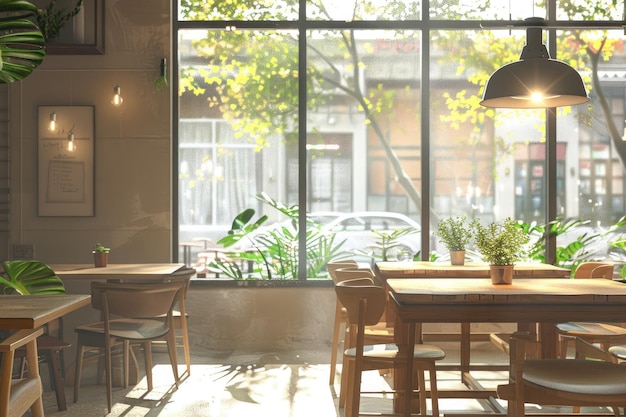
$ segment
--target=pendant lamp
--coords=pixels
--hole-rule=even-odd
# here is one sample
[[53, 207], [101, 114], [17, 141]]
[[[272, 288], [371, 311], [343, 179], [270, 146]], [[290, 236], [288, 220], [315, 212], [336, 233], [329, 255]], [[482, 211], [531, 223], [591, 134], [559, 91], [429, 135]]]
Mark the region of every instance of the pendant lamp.
[[546, 48], [542, 43], [542, 27], [546, 22], [541, 18], [529, 18], [524, 20], [530, 25], [527, 29], [527, 41], [520, 56], [520, 60], [503, 66], [494, 72], [486, 83], [481, 104], [486, 107], [530, 109], [577, 105], [590, 101], [580, 74], [570, 66], [560, 61], [551, 59]]

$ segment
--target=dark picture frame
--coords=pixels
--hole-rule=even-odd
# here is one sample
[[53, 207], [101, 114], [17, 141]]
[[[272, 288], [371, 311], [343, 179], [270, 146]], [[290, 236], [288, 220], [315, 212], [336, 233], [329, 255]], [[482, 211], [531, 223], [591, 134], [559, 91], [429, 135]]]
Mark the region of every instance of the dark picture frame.
[[[91, 217], [95, 215], [95, 105], [84, 106], [38, 106], [38, 216]], [[75, 143], [74, 151], [67, 149], [70, 135]], [[56, 120], [54, 128], [50, 123], [52, 119]]]
[[[104, 42], [104, 19], [105, 11], [104, 4], [105, 0], [83, 0], [81, 11], [67, 22], [60, 32], [58, 37], [46, 42], [46, 53], [50, 55], [101, 55], [105, 53]], [[56, 7], [60, 9], [71, 10], [76, 6], [76, 0], [57, 0]], [[32, 2], [39, 8], [46, 8], [50, 0], [36, 0]]]

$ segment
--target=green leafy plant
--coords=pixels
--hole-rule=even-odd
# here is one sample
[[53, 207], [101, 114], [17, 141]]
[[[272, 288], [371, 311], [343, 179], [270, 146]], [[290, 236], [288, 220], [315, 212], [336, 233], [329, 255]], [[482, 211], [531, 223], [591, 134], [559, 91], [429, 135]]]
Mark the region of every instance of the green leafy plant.
[[110, 248], [108, 247], [106, 247], [100, 243], [96, 243], [94, 249], [93, 253], [110, 253]]
[[503, 222], [492, 222], [485, 226], [478, 221], [473, 221], [471, 225], [475, 232], [475, 243], [483, 259], [491, 265], [512, 265], [525, 256], [525, 246], [529, 241], [530, 237], [521, 225], [513, 219], [508, 218]]
[[438, 236], [449, 251], [460, 251], [465, 250], [471, 239], [472, 238], [471, 227], [467, 221], [466, 217], [462, 216], [463, 217], [451, 217], [439, 222], [437, 230], [435, 233]]
[[65, 288], [61, 279], [56, 275], [52, 269], [42, 262], [30, 260], [16, 260], [12, 261], [4, 261], [2, 264], [4, 270], [0, 277], [0, 288], [3, 294], [18, 294], [22, 295], [39, 294], [61, 294], [65, 293]]
[[[275, 225], [265, 230], [259, 230], [269, 217], [264, 215], [253, 221], [255, 210], [250, 208], [244, 210], [235, 217], [228, 235], [217, 242], [227, 248], [246, 241], [252, 245], [253, 250], [242, 251], [234, 250], [225, 254], [227, 259], [213, 259], [206, 265], [232, 279], [244, 279], [244, 274], [237, 263], [239, 259], [254, 264], [252, 278], [271, 279], [298, 279], [298, 257], [300, 232], [298, 228], [298, 221], [299, 211], [297, 206], [287, 206], [271, 198], [266, 193], [261, 193], [256, 198], [279, 211], [288, 218], [287, 222]], [[312, 221], [307, 220], [306, 239], [307, 277], [317, 277], [321, 275], [327, 262], [333, 259], [338, 259], [345, 255], [340, 249], [343, 242], [336, 242], [334, 233], [329, 234], [322, 232], [321, 226]]]
[[402, 259], [406, 258], [413, 259], [415, 255], [398, 240], [405, 236], [419, 232], [415, 229], [409, 227], [394, 230], [390, 233], [376, 230], [371, 231], [379, 238], [375, 242], [374, 252], [370, 254], [372, 257], [382, 259], [382, 261], [386, 261]]
[[48, 4], [46, 8], [37, 9], [37, 22], [45, 40], [48, 41], [56, 38], [62, 29], [70, 19], [77, 15], [80, 11], [82, 6], [82, 0], [78, 0], [74, 8], [70, 9], [57, 7], [56, 0], [51, 0]]
[[32, 73], [34, 69], [42, 63], [45, 56], [45, 40], [40, 29], [34, 21], [36, 16], [37, 9], [32, 3], [22, 0], [3, 0], [0, 4], [0, 83], [10, 83], [22, 80]]

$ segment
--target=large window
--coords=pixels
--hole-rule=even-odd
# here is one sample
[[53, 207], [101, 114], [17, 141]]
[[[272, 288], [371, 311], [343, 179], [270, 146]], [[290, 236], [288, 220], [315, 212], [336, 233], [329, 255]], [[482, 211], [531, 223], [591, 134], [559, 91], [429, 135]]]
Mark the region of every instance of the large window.
[[[249, 209], [248, 227], [265, 215], [269, 218], [252, 235], [266, 234], [261, 248], [249, 236], [228, 247], [244, 260], [254, 258], [251, 252], [265, 250], [265, 258], [245, 273], [292, 279], [322, 277], [325, 260], [348, 253], [371, 262], [381, 258], [380, 238], [402, 227], [413, 229], [391, 258], [446, 259], [447, 253], [433, 233], [440, 220], [456, 215], [485, 222], [513, 218], [534, 226], [552, 225], [558, 239], [546, 239], [546, 247], [536, 258], [564, 265], [583, 259], [607, 259], [623, 263], [623, 250], [610, 245], [622, 235], [618, 223], [626, 211], [624, 175], [626, 163], [625, 107], [626, 93], [626, 55], [613, 1], [606, 0], [606, 6], [575, 0], [550, 0], [520, 6], [504, 2], [450, 0], [394, 1], [362, 0], [345, 1], [305, 0], [218, 2], [207, 8], [206, 2], [180, 1], [174, 26], [177, 36], [175, 145], [177, 149], [177, 238], [179, 256], [199, 241], [197, 252], [227, 236], [237, 215]], [[518, 59], [526, 38], [524, 28], [510, 29], [532, 15], [545, 17], [544, 41], [553, 57], [574, 66], [583, 76], [592, 100], [586, 105], [545, 110], [486, 109], [478, 104], [486, 81], [495, 68]], [[336, 225], [360, 222], [358, 238]], [[564, 250], [574, 241], [583, 247], [573, 252]], [[280, 262], [287, 251], [290, 261]], [[326, 240], [337, 231], [334, 242]], [[196, 252], [188, 261], [196, 263]], [[624, 11], [623, 0], [616, 9]]]

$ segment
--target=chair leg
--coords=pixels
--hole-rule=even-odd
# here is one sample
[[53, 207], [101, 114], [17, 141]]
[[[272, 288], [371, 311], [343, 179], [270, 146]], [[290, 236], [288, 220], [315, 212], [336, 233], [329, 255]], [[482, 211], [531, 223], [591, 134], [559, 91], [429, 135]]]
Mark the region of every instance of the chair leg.
[[111, 350], [112, 348], [110, 339], [105, 337], [105, 352], [104, 356], [105, 362], [105, 373], [107, 392], [107, 403], [109, 414], [112, 409], [112, 367]]
[[82, 373], [83, 362], [84, 348], [83, 343], [82, 345], [79, 335], [78, 339], [76, 360], [75, 367], [74, 389], [73, 392], [73, 401], [75, 404], [78, 400], [78, 396], [81, 379]]
[[151, 345], [152, 345], [151, 341], [143, 342], [144, 350], [144, 355], [145, 367], [147, 383], [147, 387], [148, 391], [152, 391], [153, 387], [152, 368], [152, 356]]
[[341, 306], [338, 300], [336, 306], [334, 323], [333, 330], [333, 337], [331, 347], [330, 375], [329, 382], [329, 386], [334, 384], [337, 362], [338, 357], [339, 339], [341, 324]]
[[60, 352], [59, 350], [52, 351], [52, 350], [45, 351], [46, 363], [47, 361], [51, 380], [56, 397], [58, 411], [63, 411], [67, 410], [64, 386], [64, 381], [62, 375]]
[[[427, 397], [426, 389], [425, 376], [424, 370], [420, 368], [416, 373], [417, 380], [418, 384], [418, 393], [419, 407], [420, 415], [425, 416], [427, 415], [426, 397]], [[407, 392], [410, 396], [411, 392], [410, 391]]]
[[170, 326], [170, 330], [166, 336], [167, 346], [174, 377], [176, 386], [178, 389], [180, 380], [178, 372], [178, 367], [176, 351], [176, 344], [175, 335], [173, 331], [172, 331]]
[[345, 408], [346, 404], [346, 400], [349, 383], [349, 376], [351, 372], [351, 360], [347, 360], [345, 356], [343, 357], [342, 366], [340, 386], [339, 400], [338, 402], [339, 408]]
[[439, 417], [438, 391], [437, 382], [436, 367], [435, 363], [431, 363], [429, 366], [430, 384], [431, 401], [432, 415], [435, 417]]

